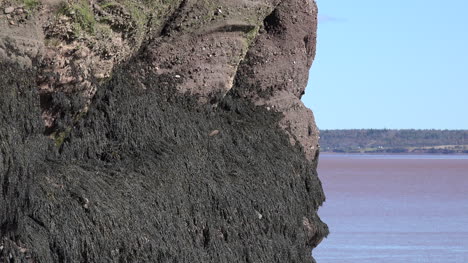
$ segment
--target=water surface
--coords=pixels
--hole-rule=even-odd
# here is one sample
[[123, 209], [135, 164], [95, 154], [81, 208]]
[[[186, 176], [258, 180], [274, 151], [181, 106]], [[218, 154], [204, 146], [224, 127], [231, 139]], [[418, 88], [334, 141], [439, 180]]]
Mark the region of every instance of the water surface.
[[321, 218], [329, 225], [331, 233], [328, 239], [324, 240], [314, 251], [314, 257], [319, 263], [352, 262], [390, 262], [401, 263], [422, 262], [426, 263], [453, 262], [461, 263], [468, 262], [468, 155], [327, 155], [321, 154], [319, 165], [319, 174], [328, 200], [319, 211]]

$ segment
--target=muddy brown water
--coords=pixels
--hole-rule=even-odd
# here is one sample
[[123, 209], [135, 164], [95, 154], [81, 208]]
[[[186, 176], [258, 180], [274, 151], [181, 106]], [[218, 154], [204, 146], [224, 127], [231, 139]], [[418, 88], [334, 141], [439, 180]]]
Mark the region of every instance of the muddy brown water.
[[317, 262], [335, 263], [358, 262], [423, 262], [427, 263], [446, 262], [468, 262], [468, 156], [431, 155], [333, 155], [322, 154], [319, 163], [319, 174], [328, 200], [319, 211], [321, 218], [329, 225], [331, 234], [313, 251]]

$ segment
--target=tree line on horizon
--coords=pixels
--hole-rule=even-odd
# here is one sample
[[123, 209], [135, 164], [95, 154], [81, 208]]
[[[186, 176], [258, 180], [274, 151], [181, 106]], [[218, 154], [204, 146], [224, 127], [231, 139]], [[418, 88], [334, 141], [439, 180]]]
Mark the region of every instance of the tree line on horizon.
[[322, 152], [362, 153], [462, 153], [468, 153], [468, 130], [426, 130], [406, 129], [402, 130], [386, 129], [345, 129], [341, 130], [320, 130], [320, 146]]

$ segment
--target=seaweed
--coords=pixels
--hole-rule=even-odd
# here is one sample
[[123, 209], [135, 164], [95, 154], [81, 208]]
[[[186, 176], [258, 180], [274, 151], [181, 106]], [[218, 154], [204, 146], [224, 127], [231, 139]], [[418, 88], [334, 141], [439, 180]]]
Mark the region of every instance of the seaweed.
[[[44, 134], [44, 127], [40, 115], [39, 97], [35, 88], [35, 72], [0, 62], [0, 185], [0, 261], [37, 262], [310, 262], [310, 240], [318, 240], [328, 233], [327, 227], [318, 218], [316, 211], [325, 198], [313, 163], [306, 160], [300, 146], [291, 146], [287, 136], [277, 125], [281, 115], [253, 105], [235, 94], [221, 97], [217, 107], [199, 104], [196, 97], [175, 92], [175, 85], [168, 76], [148, 74], [140, 77], [134, 73], [147, 66], [132, 60], [116, 68], [112, 78], [100, 86], [87, 113], [77, 119], [65, 138], [59, 134], [60, 152], [49, 137]], [[315, 236], [309, 237], [304, 227], [305, 217], [318, 229]], [[144, 83], [146, 90], [136, 87], [137, 81]]]

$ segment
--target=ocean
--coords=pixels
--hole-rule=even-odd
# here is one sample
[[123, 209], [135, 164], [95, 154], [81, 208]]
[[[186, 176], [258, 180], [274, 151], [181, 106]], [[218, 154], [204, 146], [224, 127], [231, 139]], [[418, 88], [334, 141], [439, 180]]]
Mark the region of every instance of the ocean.
[[331, 234], [314, 250], [313, 255], [318, 263], [345, 263], [349, 262], [372, 263], [468, 263], [468, 155], [357, 155], [321, 154], [318, 170], [327, 199], [323, 207], [319, 208], [319, 215], [329, 226]]

